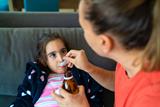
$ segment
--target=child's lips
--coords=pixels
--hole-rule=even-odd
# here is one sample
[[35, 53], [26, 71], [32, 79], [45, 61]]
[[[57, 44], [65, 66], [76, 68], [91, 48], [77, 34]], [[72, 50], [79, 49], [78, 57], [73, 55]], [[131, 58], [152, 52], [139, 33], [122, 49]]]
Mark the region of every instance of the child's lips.
[[60, 68], [65, 68], [65, 66], [57, 66]]

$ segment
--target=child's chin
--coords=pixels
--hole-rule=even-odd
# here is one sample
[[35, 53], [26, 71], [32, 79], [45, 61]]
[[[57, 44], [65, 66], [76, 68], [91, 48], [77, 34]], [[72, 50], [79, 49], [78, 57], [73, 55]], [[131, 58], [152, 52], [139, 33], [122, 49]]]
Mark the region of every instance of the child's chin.
[[62, 74], [66, 73], [65, 72], [64, 70], [57, 70], [57, 73]]

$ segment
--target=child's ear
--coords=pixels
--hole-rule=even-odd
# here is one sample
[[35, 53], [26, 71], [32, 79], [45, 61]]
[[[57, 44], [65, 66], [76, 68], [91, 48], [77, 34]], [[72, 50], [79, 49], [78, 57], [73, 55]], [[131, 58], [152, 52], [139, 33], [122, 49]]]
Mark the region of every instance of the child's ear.
[[100, 39], [101, 50], [106, 54], [111, 51], [113, 47], [113, 42], [111, 37], [110, 39], [110, 36], [106, 34], [101, 34], [103, 35], [99, 35]]

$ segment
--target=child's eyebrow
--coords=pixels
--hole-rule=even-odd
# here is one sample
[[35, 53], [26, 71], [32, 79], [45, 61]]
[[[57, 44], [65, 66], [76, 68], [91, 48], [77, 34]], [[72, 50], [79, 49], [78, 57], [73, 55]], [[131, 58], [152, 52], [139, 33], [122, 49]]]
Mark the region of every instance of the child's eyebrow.
[[56, 51], [52, 51], [47, 54], [47, 55], [51, 55], [56, 53]]

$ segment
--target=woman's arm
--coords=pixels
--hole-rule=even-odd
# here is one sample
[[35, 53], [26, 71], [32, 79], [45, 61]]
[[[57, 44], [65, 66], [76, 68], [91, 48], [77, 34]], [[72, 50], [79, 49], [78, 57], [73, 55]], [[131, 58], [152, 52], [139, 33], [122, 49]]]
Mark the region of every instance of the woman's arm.
[[114, 91], [114, 85], [115, 77], [115, 73], [113, 71], [109, 71], [94, 65], [89, 62], [86, 55], [84, 50], [73, 50], [69, 51], [64, 59], [65, 59], [70, 62], [74, 64], [77, 68], [81, 69], [87, 72], [100, 84], [104, 87], [112, 91]]
[[90, 75], [91, 77], [92, 75], [92, 79], [93, 78], [100, 84], [105, 88], [111, 91], [114, 91], [114, 87], [115, 77], [115, 72], [113, 71], [109, 71], [105, 69], [98, 67], [94, 65], [90, 64], [90, 65], [86, 70]]

